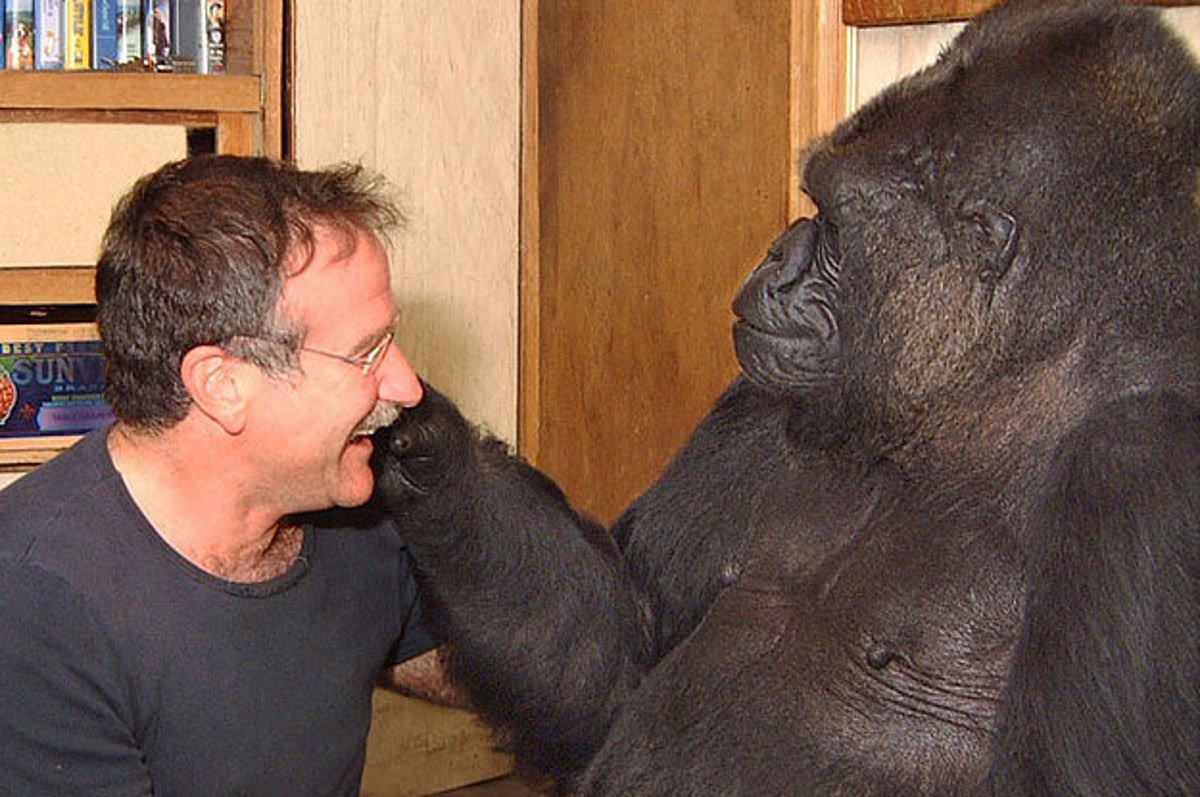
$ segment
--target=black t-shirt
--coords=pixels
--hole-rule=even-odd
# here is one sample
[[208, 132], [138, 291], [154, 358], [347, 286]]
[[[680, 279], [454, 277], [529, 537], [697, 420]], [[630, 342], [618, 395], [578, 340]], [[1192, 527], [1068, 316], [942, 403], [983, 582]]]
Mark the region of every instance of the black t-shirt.
[[290, 570], [274, 580], [250, 585], [222, 581], [189, 563], [160, 538], [134, 504], [107, 453], [103, 429], [0, 492], [0, 795], [158, 795], [162, 797], [357, 795], [375, 680], [380, 668], [428, 651], [433, 644], [423, 627], [406, 552], [393, 527], [364, 513], [325, 512], [306, 525], [302, 551]]

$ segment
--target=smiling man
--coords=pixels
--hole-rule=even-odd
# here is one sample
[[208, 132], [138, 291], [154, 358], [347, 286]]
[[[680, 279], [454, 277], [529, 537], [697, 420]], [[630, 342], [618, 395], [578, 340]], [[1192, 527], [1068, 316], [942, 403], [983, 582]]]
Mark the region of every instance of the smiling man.
[[398, 318], [383, 241], [399, 220], [379, 181], [356, 165], [307, 172], [265, 158], [207, 157], [176, 162], [141, 180], [116, 207], [96, 270], [99, 319], [107, 370], [107, 397], [118, 420], [0, 493], [0, 769], [0, 793], [27, 795], [357, 795], [374, 684], [380, 679], [417, 694], [444, 694], [432, 641], [425, 631], [405, 549], [391, 526], [357, 508], [372, 495], [370, 432], [422, 398], [421, 383], [392, 338]]

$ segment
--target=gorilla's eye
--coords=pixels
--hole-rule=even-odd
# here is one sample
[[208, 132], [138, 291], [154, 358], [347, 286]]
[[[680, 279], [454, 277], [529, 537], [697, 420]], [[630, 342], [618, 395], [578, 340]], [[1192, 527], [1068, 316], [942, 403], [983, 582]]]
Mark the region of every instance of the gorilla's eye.
[[856, 193], [844, 192], [837, 201], [827, 205], [821, 204], [816, 219], [835, 227], [839, 226], [849, 219], [860, 218], [863, 214], [863, 197]]
[[979, 274], [980, 280], [989, 284], [997, 282], [1010, 268], [1015, 257], [1019, 238], [1019, 230], [1015, 218], [1009, 213], [985, 201], [975, 201], [964, 204], [958, 212], [981, 250], [983, 260]]

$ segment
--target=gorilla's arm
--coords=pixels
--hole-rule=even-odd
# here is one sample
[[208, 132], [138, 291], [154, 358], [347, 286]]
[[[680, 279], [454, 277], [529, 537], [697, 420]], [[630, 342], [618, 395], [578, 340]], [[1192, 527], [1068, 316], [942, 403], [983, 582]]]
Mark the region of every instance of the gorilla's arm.
[[657, 483], [633, 503], [618, 520], [613, 531], [635, 583], [651, 604], [656, 658], [661, 658], [687, 636], [707, 611], [720, 589], [735, 581], [743, 568], [764, 496], [776, 494], [781, 488], [777, 477], [788, 469], [784, 430], [788, 403], [741, 378], [728, 388]]
[[638, 682], [646, 667], [648, 642], [645, 611], [611, 539], [603, 528], [575, 513], [554, 483], [509, 453], [500, 441], [478, 435], [446, 398], [427, 387], [425, 400], [376, 436], [373, 464], [377, 474], [376, 502], [393, 516], [414, 559], [433, 631], [451, 643], [448, 666], [454, 680], [469, 690], [474, 709], [494, 728], [522, 764], [568, 783], [600, 746], [622, 697]]
[[1200, 693], [1200, 650], [1195, 643], [1200, 594], [1200, 408], [1175, 396], [1124, 399], [1076, 432], [1059, 455], [1056, 484], [1029, 534], [1033, 564], [1028, 624], [1019, 644], [998, 738], [997, 754], [988, 795], [1189, 794], [1200, 792]]

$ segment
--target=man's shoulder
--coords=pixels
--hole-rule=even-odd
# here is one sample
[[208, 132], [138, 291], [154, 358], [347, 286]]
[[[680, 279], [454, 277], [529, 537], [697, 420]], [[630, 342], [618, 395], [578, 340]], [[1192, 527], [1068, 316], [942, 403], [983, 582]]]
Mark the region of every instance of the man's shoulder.
[[32, 517], [46, 505], [77, 504], [77, 497], [95, 488], [98, 484], [117, 476], [106, 453], [106, 430], [98, 430], [86, 436], [54, 458], [23, 475], [0, 491], [0, 522]]
[[93, 433], [55, 458], [21, 477], [0, 492], [0, 558], [16, 564], [37, 564], [54, 571], [72, 560], [84, 563], [103, 557], [103, 535], [96, 532], [111, 525], [114, 513], [120, 508], [120, 479], [107, 460], [103, 433]]

